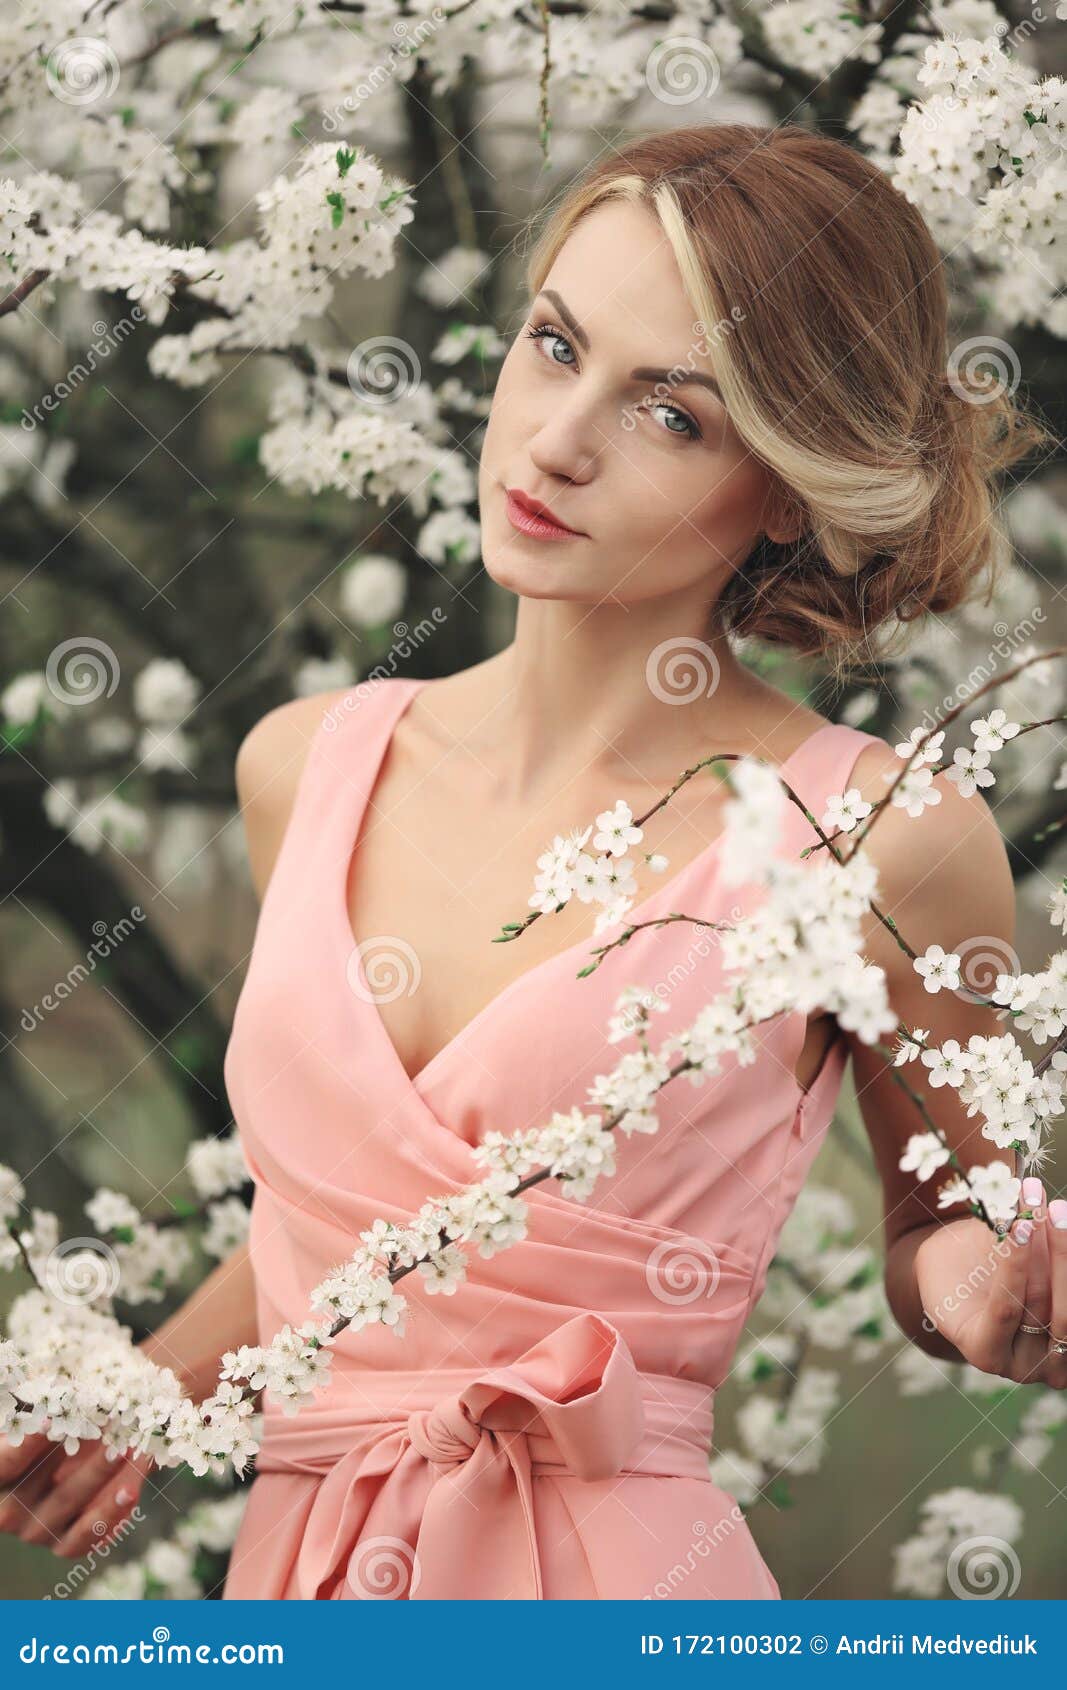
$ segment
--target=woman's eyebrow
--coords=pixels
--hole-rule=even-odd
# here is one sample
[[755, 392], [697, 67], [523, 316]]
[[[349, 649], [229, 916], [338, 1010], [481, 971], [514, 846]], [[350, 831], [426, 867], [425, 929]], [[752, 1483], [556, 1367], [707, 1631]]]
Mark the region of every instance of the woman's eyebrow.
[[[649, 367], [639, 367], [631, 371], [631, 379], [643, 382], [660, 382], [670, 387], [690, 384], [703, 386], [708, 389], [723, 403], [722, 394], [718, 385], [711, 377], [699, 372], [684, 370], [682, 366], [675, 366], [674, 371]], [[590, 347], [589, 337], [570, 311], [557, 290], [546, 288], [541, 290], [542, 294], [554, 304], [566, 326], [583, 350], [588, 351]]]
[[589, 337], [570, 311], [559, 294], [553, 289], [546, 288], [542, 290], [543, 295], [555, 305], [566, 326], [584, 351], [588, 351], [590, 347]]

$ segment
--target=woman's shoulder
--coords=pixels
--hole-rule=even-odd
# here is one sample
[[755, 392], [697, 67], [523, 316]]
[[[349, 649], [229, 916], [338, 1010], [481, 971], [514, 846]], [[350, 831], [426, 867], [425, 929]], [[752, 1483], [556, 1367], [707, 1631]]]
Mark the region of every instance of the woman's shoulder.
[[256, 721], [243, 737], [236, 752], [235, 769], [238, 797], [243, 807], [272, 793], [280, 794], [297, 781], [311, 743], [330, 715], [351, 692], [352, 688], [338, 688], [325, 692], [299, 696], [274, 706]]
[[[862, 846], [879, 871], [878, 903], [905, 931], [936, 927], [939, 943], [944, 932], [953, 942], [982, 935], [1008, 937], [1014, 928], [1014, 886], [1007, 844], [993, 810], [980, 789], [967, 792], [949, 774], [951, 763], [925, 780], [921, 775], [911, 804], [891, 803], [884, 805]], [[881, 738], [866, 733], [851, 770], [850, 784], [868, 804], [878, 805], [901, 773], [905, 759]]]
[[250, 869], [259, 897], [263, 896], [300, 789], [313, 744], [343, 720], [346, 701], [350, 703], [356, 688], [343, 687], [324, 692], [298, 696], [274, 706], [256, 721], [244, 735], [237, 749], [234, 772], [237, 799], [244, 827]]

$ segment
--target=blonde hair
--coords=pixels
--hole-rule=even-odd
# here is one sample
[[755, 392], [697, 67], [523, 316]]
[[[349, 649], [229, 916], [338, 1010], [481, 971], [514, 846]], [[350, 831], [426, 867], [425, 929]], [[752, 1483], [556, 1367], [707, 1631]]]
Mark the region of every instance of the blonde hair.
[[[948, 612], [968, 598], [986, 573], [988, 603], [1011, 545], [997, 509], [993, 475], [1053, 438], [1038, 420], [1018, 409], [1003, 383], [992, 394], [949, 363], [948, 306], [943, 260], [924, 219], [880, 169], [849, 145], [799, 128], [724, 124], [688, 127], [638, 138], [599, 160], [554, 209], [527, 258], [527, 285], [536, 294], [570, 232], [592, 209], [614, 198], [648, 206], [670, 243], [733, 427], [773, 475], [778, 508], [800, 524], [798, 540], [775, 543], [763, 535], [723, 590], [713, 613], [723, 628], [822, 658], [840, 680], [855, 663], [893, 654], [893, 637], [926, 612]], [[1013, 358], [1010, 348], [986, 338], [984, 346]]]

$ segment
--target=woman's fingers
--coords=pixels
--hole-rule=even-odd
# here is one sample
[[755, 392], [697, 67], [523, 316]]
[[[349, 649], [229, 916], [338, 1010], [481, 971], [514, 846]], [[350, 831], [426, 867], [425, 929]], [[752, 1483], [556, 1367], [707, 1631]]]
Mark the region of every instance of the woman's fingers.
[[35, 1504], [32, 1516], [27, 1519], [18, 1536], [25, 1542], [53, 1547], [85, 1509], [88, 1504], [108, 1483], [117, 1471], [118, 1464], [108, 1461], [106, 1452], [98, 1442], [81, 1449], [53, 1472], [51, 1489]]
[[99, 1545], [111, 1537], [117, 1527], [130, 1513], [136, 1504], [144, 1478], [143, 1465], [123, 1459], [112, 1464], [112, 1475], [54, 1545], [54, 1552], [60, 1557], [71, 1558], [83, 1555], [92, 1545]]
[[[1025, 1231], [1029, 1232], [1029, 1242], [1024, 1245], [1028, 1270], [1022, 1305], [1011, 1353], [1014, 1369], [1011, 1376], [1019, 1383], [1035, 1383], [1043, 1374], [1048, 1352], [1048, 1326], [1052, 1311], [1051, 1261], [1048, 1247], [1044, 1187], [1040, 1178], [1029, 1176], [1022, 1181], [1022, 1207], [1033, 1212], [1031, 1217], [1016, 1221], [1011, 1232], [1017, 1237]], [[1037, 1328], [1027, 1332], [1026, 1327]]]
[[12, 1485], [50, 1448], [54, 1448], [45, 1435], [40, 1433], [25, 1437], [20, 1444], [15, 1444], [5, 1437], [0, 1437], [0, 1487], [6, 1488]]
[[981, 1370], [1019, 1381], [1031, 1358], [1022, 1356], [1018, 1344], [1037, 1343], [1037, 1339], [1018, 1334], [1020, 1323], [1037, 1324], [1029, 1321], [1026, 1313], [1029, 1279], [1035, 1254], [1033, 1222], [1016, 1221], [1005, 1235], [998, 1239], [993, 1251], [994, 1262], [980, 1318], [973, 1323], [974, 1343], [968, 1347], [967, 1359]]
[[40, 1498], [46, 1494], [54, 1482], [54, 1473], [63, 1456], [62, 1447], [46, 1439], [35, 1439], [33, 1453], [22, 1474], [13, 1476], [0, 1504], [0, 1531], [18, 1533], [31, 1517]]
[[[1049, 1322], [1050, 1338], [1057, 1338], [1067, 1344], [1067, 1200], [1058, 1197], [1049, 1203], [1045, 1222], [1050, 1268], [1052, 1292], [1051, 1316]], [[1057, 1354], [1049, 1352], [1047, 1381], [1058, 1388], [1067, 1388], [1067, 1354]]]

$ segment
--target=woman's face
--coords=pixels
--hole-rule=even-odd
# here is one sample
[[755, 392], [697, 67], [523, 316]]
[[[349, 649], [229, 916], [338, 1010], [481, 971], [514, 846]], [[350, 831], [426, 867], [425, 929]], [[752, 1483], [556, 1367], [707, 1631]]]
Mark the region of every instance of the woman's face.
[[[697, 325], [670, 246], [654, 216], [644, 208], [615, 201], [599, 206], [580, 222], [563, 245], [503, 363], [493, 399], [480, 461], [479, 493], [484, 565], [499, 584], [527, 597], [630, 604], [671, 593], [696, 594], [695, 604], [710, 605], [765, 528], [772, 477], [736, 434], [715, 391], [685, 375], [714, 376], [715, 336]], [[577, 533], [560, 540], [526, 534], [509, 517], [508, 490], [521, 492]]]

